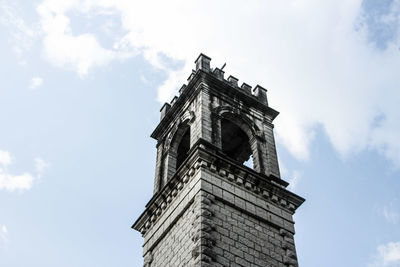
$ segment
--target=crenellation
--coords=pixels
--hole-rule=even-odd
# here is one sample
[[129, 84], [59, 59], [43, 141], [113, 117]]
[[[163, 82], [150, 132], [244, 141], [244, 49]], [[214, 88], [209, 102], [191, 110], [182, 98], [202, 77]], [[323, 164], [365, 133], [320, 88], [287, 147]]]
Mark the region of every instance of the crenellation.
[[235, 88], [238, 87], [238, 79], [231, 75], [230, 75], [227, 80], [228, 83]]
[[175, 104], [178, 98], [177, 96], [174, 96], [171, 101], [170, 104], [172, 106]]
[[192, 70], [192, 72], [187, 79], [188, 83], [190, 83], [196, 74], [196, 71], [194, 70]]
[[200, 69], [206, 72], [209, 72], [210, 70], [210, 64], [211, 58], [201, 53], [198, 57], [195, 62], [196, 66], [196, 71], [198, 71]]
[[247, 94], [251, 95], [252, 93], [252, 87], [249, 85], [245, 83], [242, 83], [241, 87], [240, 88]]
[[160, 112], [161, 121], [163, 119], [170, 108], [172, 106], [168, 103], [163, 103], [165, 104], [161, 107]]
[[214, 76], [218, 79], [222, 81], [224, 80], [224, 73], [225, 73], [222, 69], [216, 68], [215, 68], [213, 72]]
[[183, 84], [179, 90], [178, 93], [179, 91], [179, 95], [182, 95], [187, 86], [186, 84]]
[[267, 95], [267, 89], [264, 88], [259, 85], [255, 85], [257, 86], [253, 89], [253, 95], [257, 97], [259, 101], [263, 103], [268, 106]]

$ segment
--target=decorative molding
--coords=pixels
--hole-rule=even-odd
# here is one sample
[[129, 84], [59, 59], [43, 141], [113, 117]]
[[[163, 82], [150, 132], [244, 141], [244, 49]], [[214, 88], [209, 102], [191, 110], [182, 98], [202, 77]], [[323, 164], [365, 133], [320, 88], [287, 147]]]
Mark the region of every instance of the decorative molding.
[[155, 201], [147, 208], [148, 212], [147, 218], [143, 224], [140, 230], [143, 236], [157, 221], [157, 220], [171, 204], [178, 194], [178, 192], [183, 190], [190, 180], [200, 168], [205, 168], [219, 176], [254, 194], [258, 195], [265, 199], [270, 201], [284, 210], [286, 210], [289, 214], [293, 214], [296, 209], [302, 203], [297, 203], [291, 202], [287, 196], [287, 191], [283, 186], [273, 182], [274, 181], [262, 181], [248, 172], [243, 176], [243, 171], [235, 168], [235, 165], [228, 165], [219, 168], [214, 164], [199, 158], [186, 172], [180, 175], [176, 175], [171, 179], [175, 180], [172, 186], [166, 188], [166, 191], [162, 192], [163, 197], [161, 201]]

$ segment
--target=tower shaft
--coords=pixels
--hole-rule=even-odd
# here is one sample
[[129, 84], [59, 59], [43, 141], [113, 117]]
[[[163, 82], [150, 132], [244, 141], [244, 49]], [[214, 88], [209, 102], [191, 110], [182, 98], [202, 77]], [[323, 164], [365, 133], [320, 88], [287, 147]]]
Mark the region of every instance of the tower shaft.
[[288, 183], [280, 178], [272, 123], [278, 112], [268, 106], [266, 90], [260, 86], [256, 86], [252, 91], [250, 86], [244, 83], [240, 88], [237, 84], [238, 80], [231, 75], [225, 81], [223, 71], [217, 68], [212, 71], [209, 58], [201, 53], [196, 62], [196, 70], [190, 75], [187, 85], [182, 86], [179, 97], [175, 97], [170, 104], [165, 104], [161, 110], [161, 121], [152, 134], [157, 141], [157, 158], [153, 197], [146, 206], [145, 210], [132, 227], [141, 232], [144, 238], [143, 253], [145, 267], [188, 266], [275, 266], [298, 266], [294, 240], [294, 226], [293, 215], [296, 209], [303, 203], [304, 199], [287, 190]]

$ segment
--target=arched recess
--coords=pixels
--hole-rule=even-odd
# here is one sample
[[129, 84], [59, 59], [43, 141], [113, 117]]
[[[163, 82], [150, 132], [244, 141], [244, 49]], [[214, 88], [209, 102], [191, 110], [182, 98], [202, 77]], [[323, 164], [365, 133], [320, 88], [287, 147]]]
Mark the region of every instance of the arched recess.
[[172, 177], [181, 165], [186, 159], [188, 155], [190, 148], [190, 137], [191, 133], [190, 122], [191, 120], [188, 118], [176, 124], [176, 126], [172, 130], [166, 146], [166, 156], [164, 172], [164, 184]]
[[249, 137], [251, 136], [255, 136], [259, 138], [263, 137], [262, 136], [261, 132], [257, 125], [249, 118], [238, 109], [232, 108], [234, 107], [223, 105], [225, 106], [221, 106], [214, 108], [213, 113], [220, 117], [228, 119], [232, 121], [242, 128], [242, 129]]
[[191, 128], [187, 127], [177, 147], [177, 154], [176, 171], [180, 167], [187, 157], [190, 149], [190, 129]]
[[217, 144], [227, 156], [235, 160], [241, 164], [244, 164], [251, 156], [252, 160], [252, 166], [246, 165], [253, 168], [257, 172], [263, 173], [264, 169], [259, 141], [262, 134], [258, 127], [245, 115], [241, 111], [228, 106], [220, 106], [213, 111], [217, 118], [218, 140], [215, 140]]
[[250, 141], [248, 135], [238, 126], [229, 119], [221, 118], [221, 141], [222, 151], [229, 157], [237, 161], [241, 164], [249, 160], [253, 153], [250, 145]]

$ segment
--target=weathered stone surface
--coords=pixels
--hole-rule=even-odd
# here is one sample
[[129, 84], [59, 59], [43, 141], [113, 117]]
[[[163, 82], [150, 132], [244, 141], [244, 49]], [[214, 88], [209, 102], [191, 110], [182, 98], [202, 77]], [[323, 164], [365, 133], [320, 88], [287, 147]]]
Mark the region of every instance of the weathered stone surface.
[[[141, 232], [144, 238], [143, 253], [145, 267], [222, 266], [268, 266], [273, 267], [298, 266], [294, 240], [294, 228], [293, 215], [296, 209], [303, 203], [304, 199], [286, 190], [287, 183], [280, 179], [272, 122], [279, 113], [268, 106], [267, 90], [257, 85], [251, 94], [251, 87], [245, 83], [238, 88], [238, 79], [232, 76], [225, 80], [223, 71], [217, 68], [213, 70], [210, 66], [210, 58], [201, 54], [196, 61], [196, 70], [190, 75], [187, 85], [182, 86], [179, 96], [161, 109], [161, 120], [151, 136], [157, 140], [157, 155], [153, 197], [147, 205], [145, 211], [132, 227]], [[249, 157], [253, 160], [252, 169], [243, 165]]]

